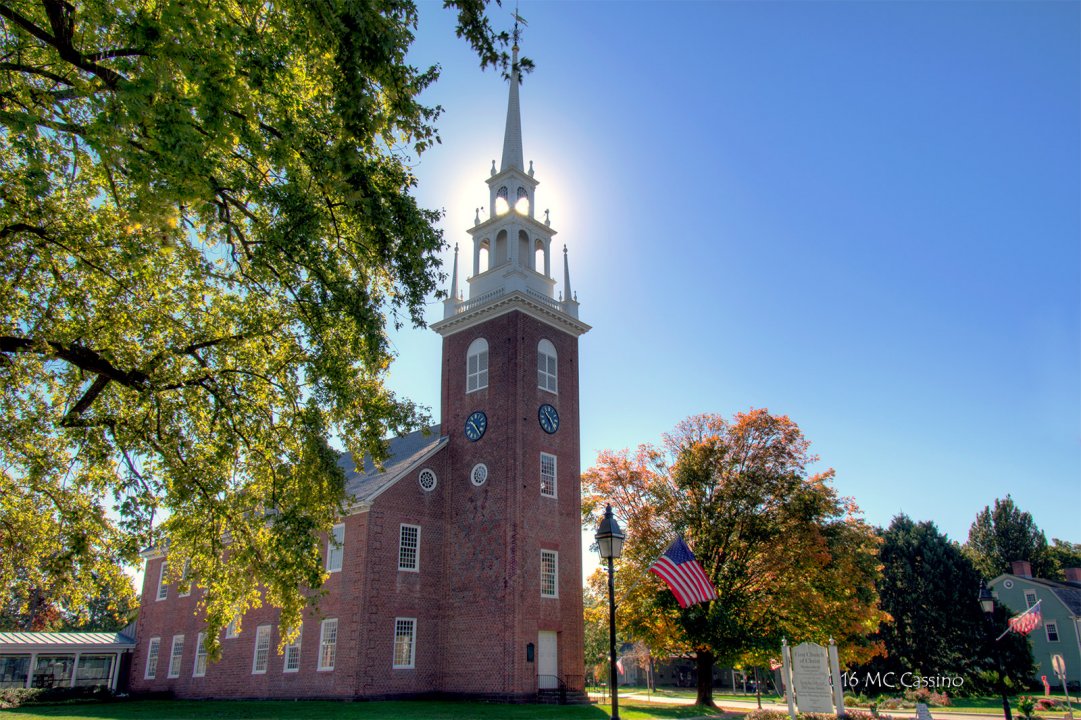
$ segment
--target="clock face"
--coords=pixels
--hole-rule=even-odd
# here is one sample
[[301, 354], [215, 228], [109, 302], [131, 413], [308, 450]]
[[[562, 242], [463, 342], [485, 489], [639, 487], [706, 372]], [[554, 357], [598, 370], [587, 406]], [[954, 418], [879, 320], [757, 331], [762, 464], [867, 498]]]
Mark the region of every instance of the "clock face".
[[559, 418], [557, 410], [551, 404], [545, 404], [540, 406], [538, 413], [538, 417], [541, 428], [548, 434], [553, 434], [558, 430], [559, 424]]
[[480, 411], [474, 411], [467, 419], [465, 423], [464, 430], [466, 437], [471, 441], [477, 441], [483, 436], [487, 428], [487, 418], [484, 412]]

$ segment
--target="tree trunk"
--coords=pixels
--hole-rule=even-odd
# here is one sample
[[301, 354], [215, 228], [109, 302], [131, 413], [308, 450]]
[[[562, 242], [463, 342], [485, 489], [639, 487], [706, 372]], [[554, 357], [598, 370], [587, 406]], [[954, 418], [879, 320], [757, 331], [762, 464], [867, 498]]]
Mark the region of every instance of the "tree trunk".
[[716, 707], [713, 699], [712, 674], [714, 662], [714, 656], [712, 652], [708, 651], [698, 651], [696, 655], [697, 681], [697, 695], [696, 704], [711, 707]]

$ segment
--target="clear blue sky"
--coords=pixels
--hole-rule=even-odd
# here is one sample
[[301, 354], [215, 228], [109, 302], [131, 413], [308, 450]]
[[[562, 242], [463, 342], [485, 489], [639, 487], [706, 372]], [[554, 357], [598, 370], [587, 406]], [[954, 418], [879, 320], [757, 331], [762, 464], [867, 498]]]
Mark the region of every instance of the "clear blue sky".
[[[798, 422], [843, 494], [853, 496], [871, 522], [885, 525], [898, 512], [935, 523], [952, 538], [963, 541], [976, 512], [1009, 492], [1050, 536], [1081, 542], [1081, 4], [1074, 2], [526, 2], [519, 7], [528, 24], [521, 47], [538, 65], [521, 89], [525, 158], [535, 160], [538, 210], [549, 208], [558, 241], [570, 247], [572, 281], [591, 331], [581, 339], [582, 464], [591, 466], [598, 450], [654, 441], [689, 414], [765, 407]], [[501, 151], [507, 87], [493, 71], [482, 73], [439, 2], [423, 1], [414, 64], [441, 63], [444, 77], [425, 97], [446, 110], [439, 124], [443, 142], [416, 165], [421, 203], [446, 210], [445, 237], [466, 247], [475, 207], [485, 204], [488, 167]], [[440, 338], [430, 330], [399, 332], [391, 385], [438, 414]], [[510, 9], [492, 8], [495, 25], [510, 28]], [[441, 317], [441, 304], [431, 304], [428, 321]]]

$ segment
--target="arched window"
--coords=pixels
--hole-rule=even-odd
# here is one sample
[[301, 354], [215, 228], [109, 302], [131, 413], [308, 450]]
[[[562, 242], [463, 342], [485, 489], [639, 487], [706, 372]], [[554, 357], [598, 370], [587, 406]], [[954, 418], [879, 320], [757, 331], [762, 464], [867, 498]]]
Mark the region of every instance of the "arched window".
[[485, 339], [477, 338], [470, 345], [467, 352], [467, 392], [471, 392], [488, 387], [488, 345]]
[[515, 203], [515, 208], [518, 213], [525, 215], [529, 213], [529, 201], [527, 192], [524, 188], [520, 187], [517, 190], [517, 195]]
[[495, 209], [496, 215], [504, 215], [510, 208], [508, 196], [508, 188], [503, 186], [497, 191], [495, 203]]
[[538, 387], [556, 394], [558, 390], [557, 379], [558, 375], [557, 368], [557, 354], [554, 346], [548, 339], [542, 339], [538, 345]]

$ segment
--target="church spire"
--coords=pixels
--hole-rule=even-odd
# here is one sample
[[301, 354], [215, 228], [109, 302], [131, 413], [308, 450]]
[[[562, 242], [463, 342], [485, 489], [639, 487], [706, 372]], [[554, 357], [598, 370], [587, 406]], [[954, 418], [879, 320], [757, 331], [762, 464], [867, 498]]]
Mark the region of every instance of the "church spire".
[[512, 67], [502, 159], [500, 172], [511, 169], [524, 170], [523, 150], [519, 93], [518, 47], [517, 42], [518, 32], [517, 21], [514, 33], [515, 43], [512, 48]]

